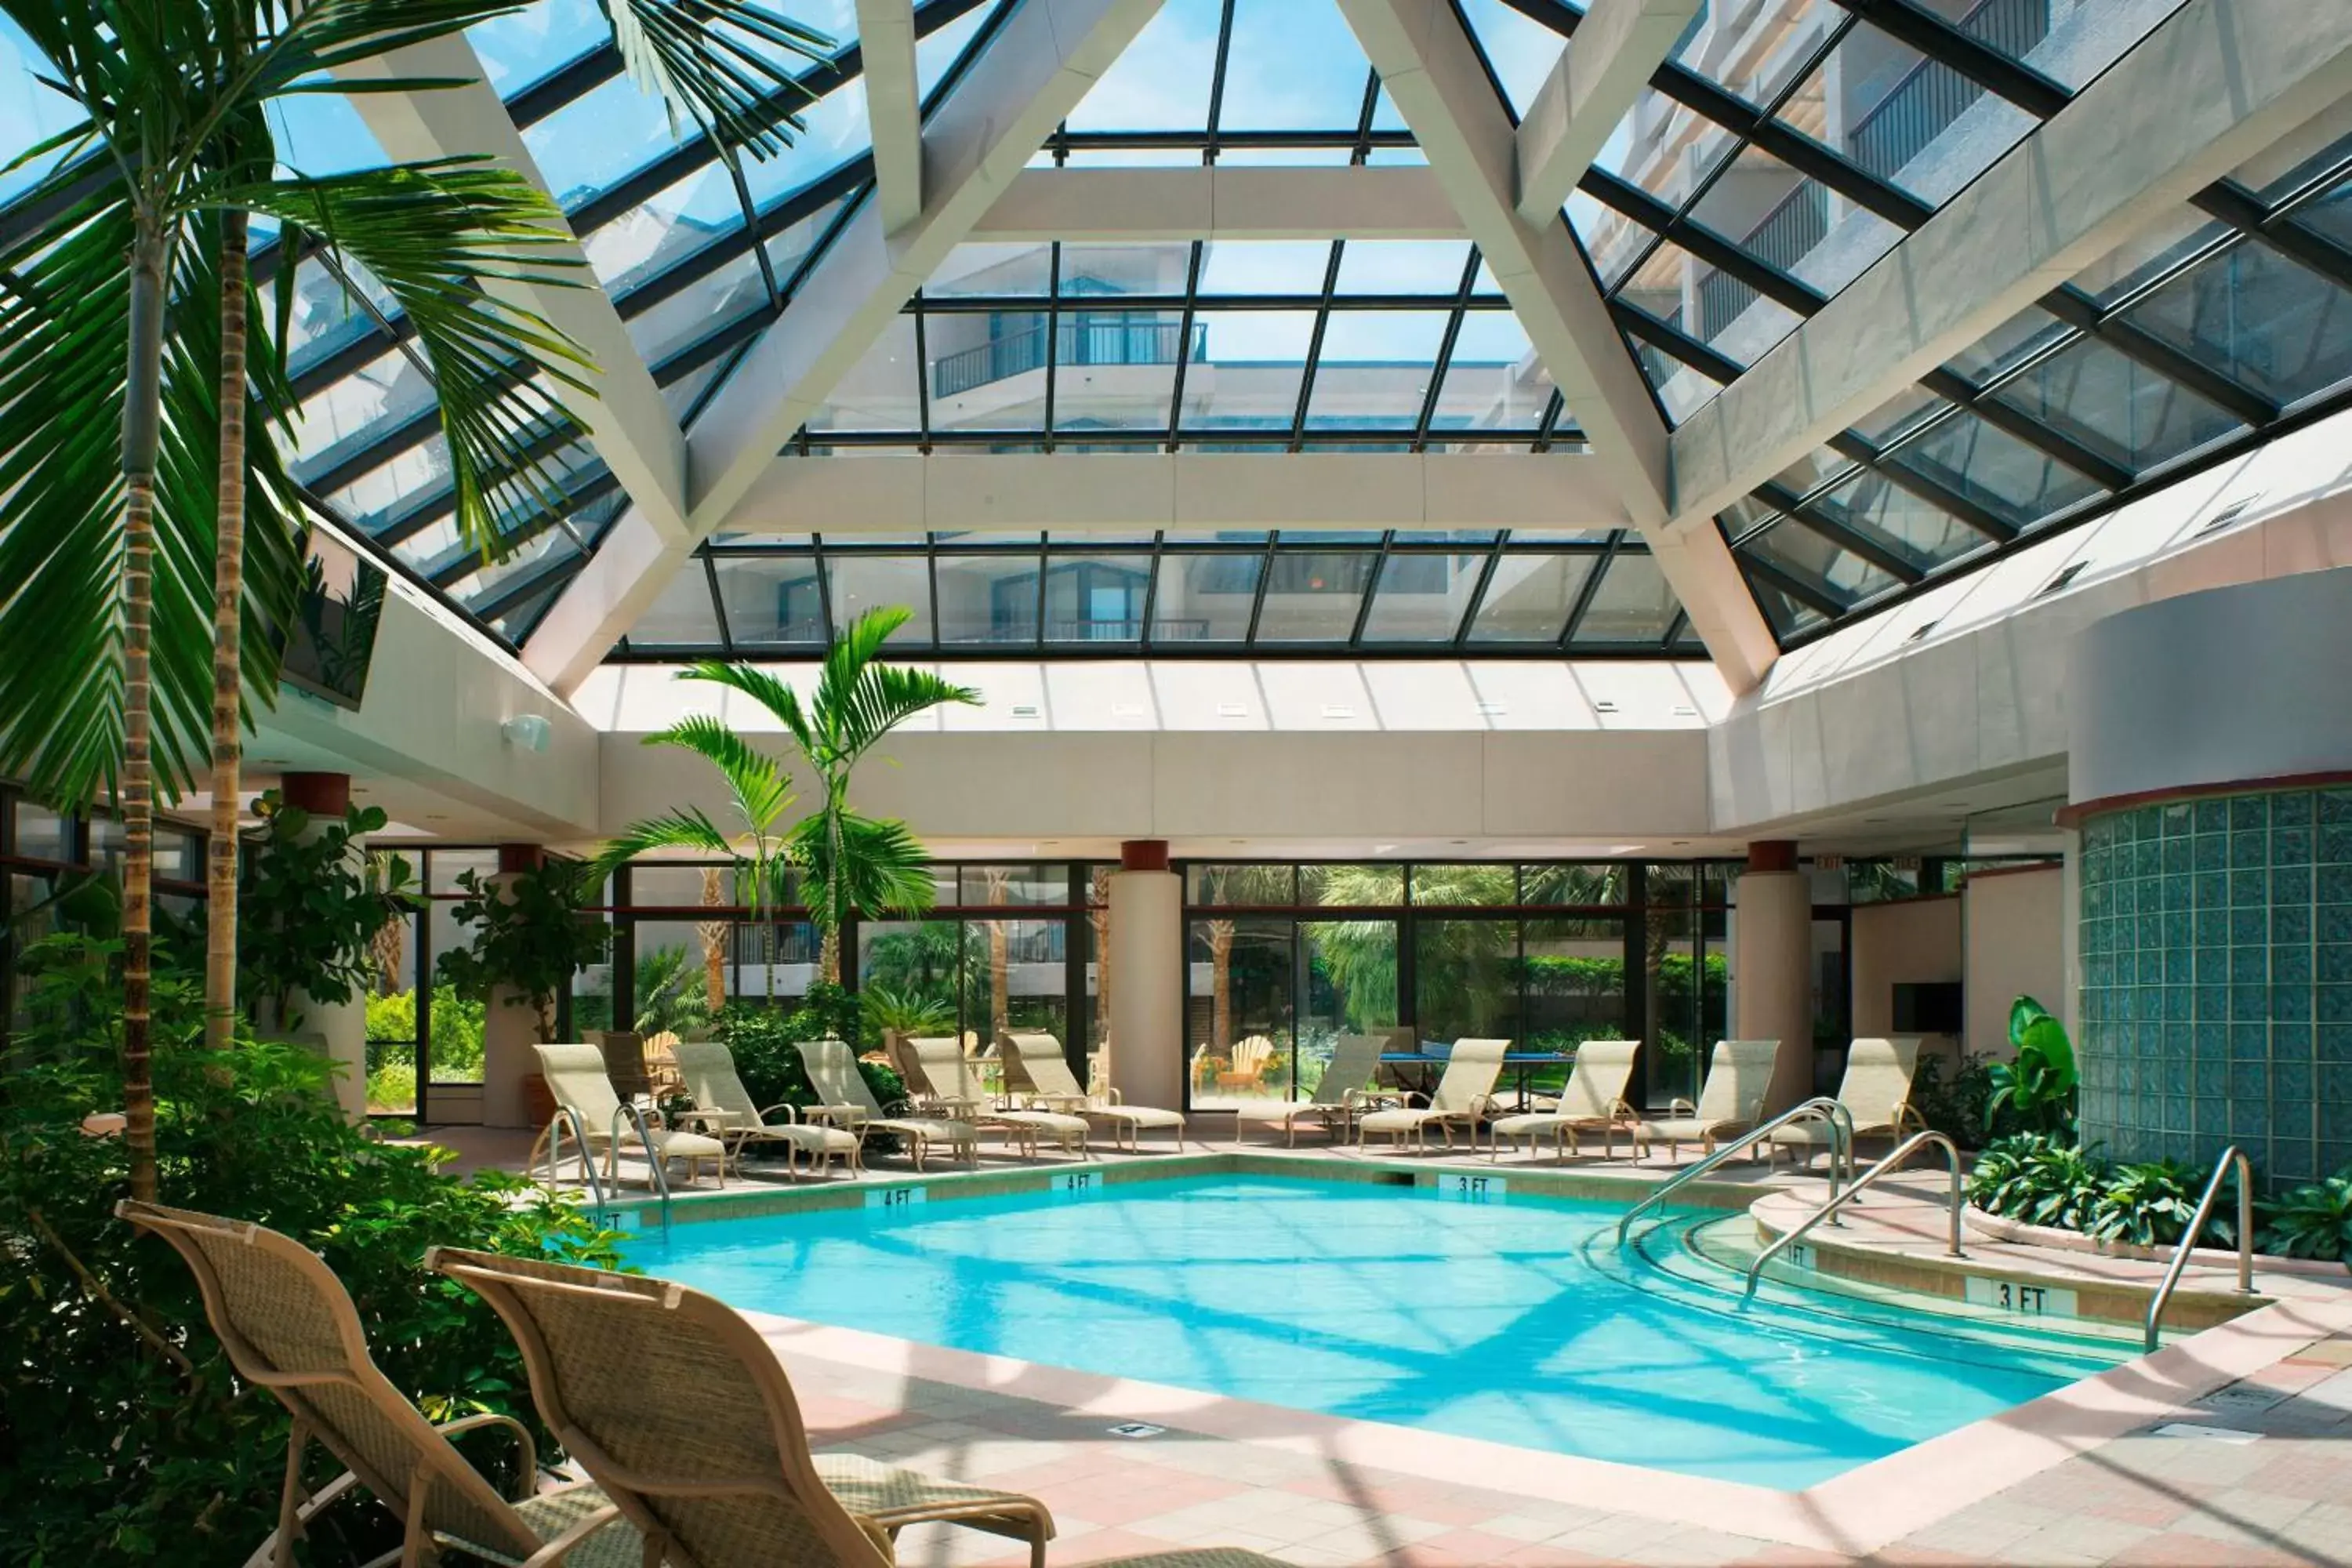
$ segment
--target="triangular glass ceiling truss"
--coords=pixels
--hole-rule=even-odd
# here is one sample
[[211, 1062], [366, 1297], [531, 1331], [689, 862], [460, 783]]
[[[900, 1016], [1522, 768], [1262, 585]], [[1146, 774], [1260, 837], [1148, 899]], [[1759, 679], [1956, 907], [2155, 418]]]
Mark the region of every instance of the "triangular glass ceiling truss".
[[1240, 532], [1137, 534], [940, 533], [893, 540], [862, 536], [717, 537], [639, 622], [615, 658], [664, 661], [707, 658], [794, 658], [816, 657], [839, 626], [877, 605], [908, 605], [915, 617], [892, 641], [898, 651], [962, 658], [1261, 657], [1297, 653], [1375, 657], [1705, 657], [1702, 648], [1639, 536], [1610, 529], [1560, 533], [1469, 530], [1437, 532]]

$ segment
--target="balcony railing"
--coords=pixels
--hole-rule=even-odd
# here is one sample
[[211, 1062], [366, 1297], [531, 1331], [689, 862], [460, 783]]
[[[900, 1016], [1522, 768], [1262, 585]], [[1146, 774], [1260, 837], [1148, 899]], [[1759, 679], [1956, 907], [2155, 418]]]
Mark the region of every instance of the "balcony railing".
[[[1057, 363], [1063, 367], [1096, 365], [1164, 365], [1175, 363], [1183, 327], [1177, 321], [1078, 319], [1061, 321], [1056, 331]], [[944, 398], [1045, 367], [1047, 327], [1042, 321], [1035, 325], [943, 357], [934, 362], [932, 396]], [[1188, 358], [1197, 363], [1205, 358], [1206, 323], [1193, 324]]]
[[[1828, 196], [1823, 188], [1809, 180], [1801, 183], [1738, 243], [1743, 251], [1781, 272], [1793, 274], [1797, 266], [1826, 237], [1828, 230]], [[1718, 271], [1706, 274], [1698, 283], [1699, 318], [1705, 333], [1717, 334], [1758, 300], [1759, 290], [1731, 274]]]
[[[1925, 58], [1913, 68], [1888, 93], [1854, 124], [1849, 138], [1848, 154], [1864, 169], [1883, 178], [1892, 178], [1948, 129], [1986, 89], [1939, 59]], [[2011, 58], [2021, 59], [2048, 35], [2051, 0], [1983, 0], [1956, 25], [1960, 31]]]

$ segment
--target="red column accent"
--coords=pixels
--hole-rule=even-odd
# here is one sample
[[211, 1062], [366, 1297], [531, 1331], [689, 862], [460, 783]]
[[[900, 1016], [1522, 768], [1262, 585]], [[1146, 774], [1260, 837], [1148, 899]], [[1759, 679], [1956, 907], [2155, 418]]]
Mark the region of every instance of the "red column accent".
[[526, 843], [502, 843], [498, 847], [499, 874], [506, 874], [534, 870], [543, 864], [546, 852], [543, 846]]
[[1748, 870], [1755, 872], [1789, 872], [1798, 869], [1798, 843], [1793, 840], [1766, 840], [1752, 842], [1748, 847]]
[[1128, 840], [1121, 843], [1121, 869], [1130, 871], [1164, 871], [1170, 868], [1169, 845], [1163, 840]]
[[341, 818], [352, 802], [352, 781], [349, 773], [320, 772], [288, 772], [280, 774], [278, 787], [283, 803], [317, 816], [321, 815]]

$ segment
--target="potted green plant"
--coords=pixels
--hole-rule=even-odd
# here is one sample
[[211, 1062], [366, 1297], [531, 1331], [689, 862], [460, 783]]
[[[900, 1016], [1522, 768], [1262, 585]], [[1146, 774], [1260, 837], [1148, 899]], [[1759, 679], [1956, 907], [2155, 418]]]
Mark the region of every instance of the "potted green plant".
[[349, 805], [340, 818], [319, 817], [268, 791], [255, 805], [259, 826], [244, 836], [246, 853], [240, 897], [239, 989], [257, 1027], [282, 1032], [301, 1027], [298, 999], [339, 1005], [364, 993], [375, 975], [374, 942], [380, 931], [415, 908], [409, 862], [398, 855], [364, 853], [360, 841], [387, 826], [381, 807]]
[[604, 921], [589, 908], [602, 881], [589, 864], [564, 857], [548, 857], [537, 866], [511, 875], [503, 884], [469, 870], [457, 879], [467, 896], [453, 907], [454, 917], [475, 931], [471, 944], [442, 953], [436, 976], [467, 999], [490, 1005], [496, 991], [505, 988], [505, 1005], [527, 1005], [533, 1010], [536, 1037], [542, 1045], [555, 1042], [556, 1001], [578, 969], [605, 960], [611, 935]]

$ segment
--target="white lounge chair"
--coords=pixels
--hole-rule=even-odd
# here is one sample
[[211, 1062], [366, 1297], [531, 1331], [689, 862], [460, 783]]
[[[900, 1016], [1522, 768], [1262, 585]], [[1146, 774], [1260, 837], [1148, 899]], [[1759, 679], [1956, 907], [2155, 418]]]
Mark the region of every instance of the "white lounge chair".
[[[1857, 1038], [1852, 1044], [1837, 1098], [1852, 1118], [1853, 1135], [1900, 1137], [1909, 1125], [1925, 1125], [1909, 1101], [1922, 1041], [1918, 1036], [1890, 1038]], [[1768, 1150], [1774, 1161], [1784, 1149], [1801, 1164], [1809, 1163], [1813, 1155], [1832, 1147], [1832, 1133], [1826, 1121], [1797, 1121], [1773, 1133]]]
[[978, 1129], [998, 1131], [1027, 1158], [1035, 1159], [1041, 1142], [1051, 1141], [1066, 1152], [1087, 1154], [1089, 1126], [1084, 1118], [1073, 1114], [996, 1107], [981, 1079], [978, 1063], [965, 1055], [961, 1045], [954, 1037], [913, 1037], [906, 1041], [925, 1087], [925, 1099], [929, 1108], [971, 1122]]
[[1115, 1146], [1129, 1152], [1139, 1152], [1139, 1132], [1145, 1129], [1167, 1129], [1181, 1149], [1185, 1120], [1181, 1112], [1162, 1108], [1125, 1104], [1115, 1088], [1100, 1100], [1087, 1093], [1072, 1074], [1062, 1044], [1051, 1035], [1040, 1032], [1018, 1032], [1006, 1035], [1001, 1055], [1004, 1063], [1008, 1097], [1026, 1100], [1029, 1109], [1071, 1114], [1109, 1122], [1114, 1130]]
[[969, 1163], [977, 1163], [976, 1131], [969, 1121], [951, 1118], [894, 1117], [887, 1115], [866, 1082], [849, 1047], [838, 1038], [794, 1043], [820, 1101], [803, 1110], [803, 1116], [832, 1122], [861, 1140], [869, 1132], [881, 1131], [907, 1138], [917, 1171], [924, 1170], [931, 1144], [943, 1144]]
[[1703, 1152], [1711, 1152], [1718, 1140], [1748, 1131], [1759, 1120], [1769, 1089], [1780, 1047], [1778, 1040], [1726, 1040], [1717, 1042], [1697, 1102], [1675, 1099], [1666, 1118], [1636, 1121], [1633, 1129], [1636, 1160], [1646, 1158], [1651, 1144], [1665, 1142], [1671, 1158], [1678, 1157], [1680, 1142], [1700, 1143]]
[[1452, 1127], [1457, 1123], [1467, 1124], [1472, 1149], [1477, 1148], [1477, 1129], [1496, 1104], [1493, 1092], [1511, 1043], [1508, 1039], [1467, 1038], [1455, 1041], [1427, 1107], [1377, 1110], [1360, 1118], [1357, 1124], [1358, 1147], [1363, 1148], [1373, 1132], [1389, 1133], [1392, 1146], [1401, 1147], [1409, 1137], [1417, 1151], [1426, 1152], [1426, 1129], [1434, 1124], [1452, 1148]]
[[[862, 1169], [862, 1142], [856, 1132], [834, 1126], [793, 1121], [794, 1110], [789, 1104], [761, 1109], [738, 1074], [729, 1047], [719, 1042], [673, 1041], [671, 1047], [683, 1089], [699, 1110], [726, 1112], [730, 1117], [715, 1133], [736, 1158], [740, 1175], [742, 1147], [754, 1142], [782, 1143], [785, 1149], [788, 1177], [796, 1181], [799, 1155], [807, 1154], [813, 1175], [825, 1173], [838, 1157], [852, 1175]], [[768, 1120], [774, 1111], [784, 1115], [782, 1122]]]
[[1304, 1120], [1318, 1126], [1336, 1142], [1348, 1141], [1356, 1114], [1385, 1099], [1370, 1087], [1381, 1057], [1400, 1035], [1410, 1037], [1410, 1030], [1391, 1030], [1372, 1034], [1343, 1034], [1337, 1037], [1332, 1055], [1311, 1098], [1304, 1101], [1244, 1100], [1235, 1108], [1235, 1142], [1239, 1142], [1244, 1123], [1255, 1121], [1281, 1127], [1286, 1134], [1286, 1144], [1294, 1147], [1298, 1123]]
[[[598, 1047], [585, 1044], [533, 1045], [545, 1082], [559, 1110], [572, 1111], [578, 1121], [578, 1135], [587, 1142], [582, 1160], [599, 1151], [605, 1155], [605, 1181], [616, 1181], [619, 1148], [639, 1143], [634, 1122], [622, 1113], [622, 1106], [606, 1071], [604, 1054]], [[719, 1185], [724, 1188], [726, 1145], [709, 1136], [663, 1127], [658, 1110], [644, 1111], [652, 1147], [645, 1152], [649, 1162], [685, 1161], [689, 1184], [698, 1180], [700, 1163], [709, 1160], [719, 1173]], [[535, 1145], [529, 1163], [535, 1171], [541, 1144], [547, 1148], [550, 1183], [555, 1176], [555, 1134], [565, 1120], [559, 1113]]]
[[1536, 1143], [1547, 1131], [1554, 1138], [1556, 1161], [1580, 1151], [1578, 1133], [1582, 1131], [1601, 1131], [1604, 1141], [1604, 1156], [1613, 1158], [1615, 1135], [1621, 1128], [1630, 1133], [1637, 1117], [1626, 1101], [1626, 1091], [1641, 1042], [1631, 1040], [1587, 1040], [1578, 1045], [1570, 1076], [1552, 1109], [1500, 1118], [1490, 1128], [1490, 1154], [1497, 1159], [1505, 1141], [1526, 1138], [1532, 1154]]

